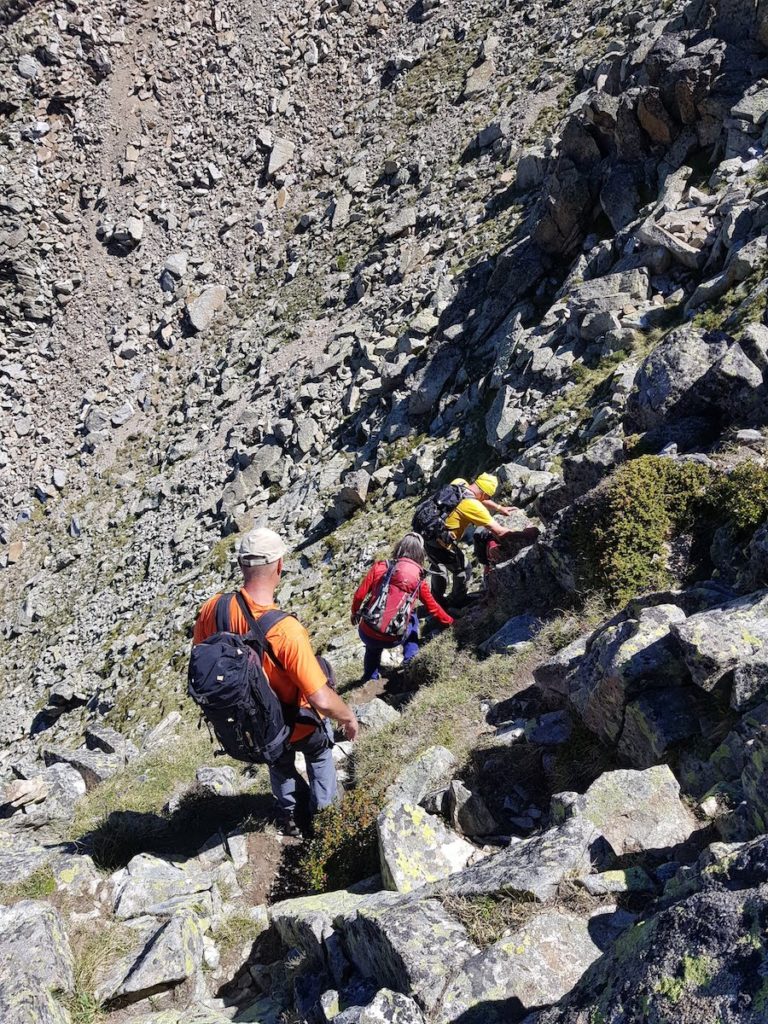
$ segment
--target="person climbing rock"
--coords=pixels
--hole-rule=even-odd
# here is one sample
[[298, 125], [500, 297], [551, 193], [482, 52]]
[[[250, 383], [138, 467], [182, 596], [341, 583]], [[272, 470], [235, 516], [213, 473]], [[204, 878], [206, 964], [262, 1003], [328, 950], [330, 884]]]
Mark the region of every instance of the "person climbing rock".
[[[245, 583], [239, 592], [230, 596], [217, 594], [203, 604], [194, 627], [193, 644], [198, 645], [223, 629], [244, 636], [261, 622], [266, 640], [262, 662], [267, 680], [283, 706], [286, 719], [294, 722], [289, 740], [280, 756], [269, 767], [271, 788], [278, 805], [279, 823], [286, 834], [299, 835], [298, 822], [305, 825], [313, 814], [334, 802], [337, 795], [337, 779], [332, 753], [333, 740], [328, 716], [337, 720], [348, 740], [355, 740], [359, 726], [354, 713], [332, 688], [333, 675], [328, 663], [315, 657], [307, 631], [293, 615], [278, 611], [273, 597], [281, 577], [287, 547], [279, 535], [268, 528], [256, 528], [243, 537], [238, 547], [238, 561]], [[308, 791], [295, 766], [296, 752], [304, 754], [309, 782]], [[219, 601], [229, 606], [222, 610]], [[227, 621], [222, 625], [222, 611]]]
[[[447, 599], [448, 604], [461, 605], [466, 601], [471, 569], [459, 542], [470, 525], [484, 527], [500, 540], [512, 532], [494, 521], [493, 514], [511, 515], [515, 507], [500, 505], [492, 500], [498, 486], [498, 479], [493, 475], [483, 471], [471, 484], [461, 478], [453, 480], [419, 505], [414, 513], [412, 529], [424, 538], [426, 553], [432, 566], [440, 573], [440, 567], [444, 567], [452, 575], [452, 590]], [[435, 597], [439, 599], [445, 595], [446, 578], [436, 574], [434, 585]]]
[[436, 601], [424, 576], [425, 550], [424, 542], [420, 534], [411, 532], [407, 534], [395, 545], [390, 560], [376, 561], [354, 593], [351, 610], [351, 621], [359, 627], [359, 635], [365, 647], [364, 662], [364, 679], [378, 679], [382, 652], [402, 644], [404, 663], [410, 661], [419, 650], [419, 636], [420, 624], [415, 605], [420, 601], [442, 626], [451, 626], [455, 620]]

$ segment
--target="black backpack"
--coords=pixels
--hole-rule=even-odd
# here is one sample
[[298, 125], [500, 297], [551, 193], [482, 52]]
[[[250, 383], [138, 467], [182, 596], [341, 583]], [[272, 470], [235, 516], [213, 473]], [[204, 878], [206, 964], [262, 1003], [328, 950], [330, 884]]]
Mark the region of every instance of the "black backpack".
[[[229, 593], [220, 596], [215, 609], [217, 632], [192, 648], [188, 676], [188, 694], [198, 705], [226, 754], [235, 759], [251, 763], [273, 764], [283, 753], [299, 714], [300, 708], [282, 704], [269, 683], [262, 662], [265, 651], [278, 667], [283, 667], [270, 647], [266, 634], [275, 625], [290, 614], [276, 609], [265, 612], [257, 620], [252, 616], [242, 595]], [[250, 627], [249, 633], [242, 636], [230, 632], [229, 607], [234, 595]], [[318, 724], [321, 720], [313, 709], [302, 708], [301, 713]]]
[[454, 484], [448, 484], [440, 488], [437, 492], [417, 506], [412, 521], [412, 530], [420, 534], [425, 541], [440, 542], [447, 545], [454, 544], [453, 535], [445, 528], [445, 519], [464, 499], [472, 495], [464, 485]]

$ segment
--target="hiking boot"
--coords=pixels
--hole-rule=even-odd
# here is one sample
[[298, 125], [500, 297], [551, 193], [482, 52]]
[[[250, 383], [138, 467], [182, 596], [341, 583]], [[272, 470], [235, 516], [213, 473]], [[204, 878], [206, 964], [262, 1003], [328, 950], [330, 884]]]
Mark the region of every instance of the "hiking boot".
[[278, 832], [284, 836], [294, 838], [301, 838], [302, 832], [296, 823], [293, 814], [289, 813], [279, 813], [276, 819], [276, 827]]

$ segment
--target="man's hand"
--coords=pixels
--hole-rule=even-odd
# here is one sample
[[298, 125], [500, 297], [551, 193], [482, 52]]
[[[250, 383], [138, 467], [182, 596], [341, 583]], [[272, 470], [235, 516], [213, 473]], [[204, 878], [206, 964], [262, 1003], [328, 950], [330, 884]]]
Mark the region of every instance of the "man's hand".
[[514, 506], [508, 506], [499, 504], [488, 498], [484, 503], [489, 510], [495, 514], [508, 516], [514, 513], [518, 509]]
[[351, 718], [342, 724], [343, 731], [345, 736], [348, 741], [353, 742], [356, 740], [359, 730], [359, 724], [354, 714], [351, 714]]
[[351, 741], [357, 737], [359, 728], [356, 717], [346, 702], [333, 691], [327, 684], [307, 698], [311, 705], [318, 711], [335, 719], [341, 726], [347, 739]]
[[358, 624], [357, 623], [357, 619], [356, 614], [354, 612], [350, 614], [350, 621], [353, 626]]

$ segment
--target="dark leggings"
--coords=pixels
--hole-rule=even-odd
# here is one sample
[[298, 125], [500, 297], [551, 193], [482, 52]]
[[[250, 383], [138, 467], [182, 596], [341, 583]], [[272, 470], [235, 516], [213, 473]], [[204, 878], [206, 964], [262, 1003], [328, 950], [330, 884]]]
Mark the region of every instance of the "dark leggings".
[[[471, 572], [465, 554], [457, 542], [447, 548], [432, 541], [427, 541], [425, 545], [427, 555], [432, 566], [444, 566], [452, 575], [452, 587], [451, 594], [449, 599], [458, 600], [466, 596]], [[438, 602], [444, 597], [447, 587], [447, 581], [443, 576], [435, 574], [432, 579], [431, 588], [433, 595]]]

